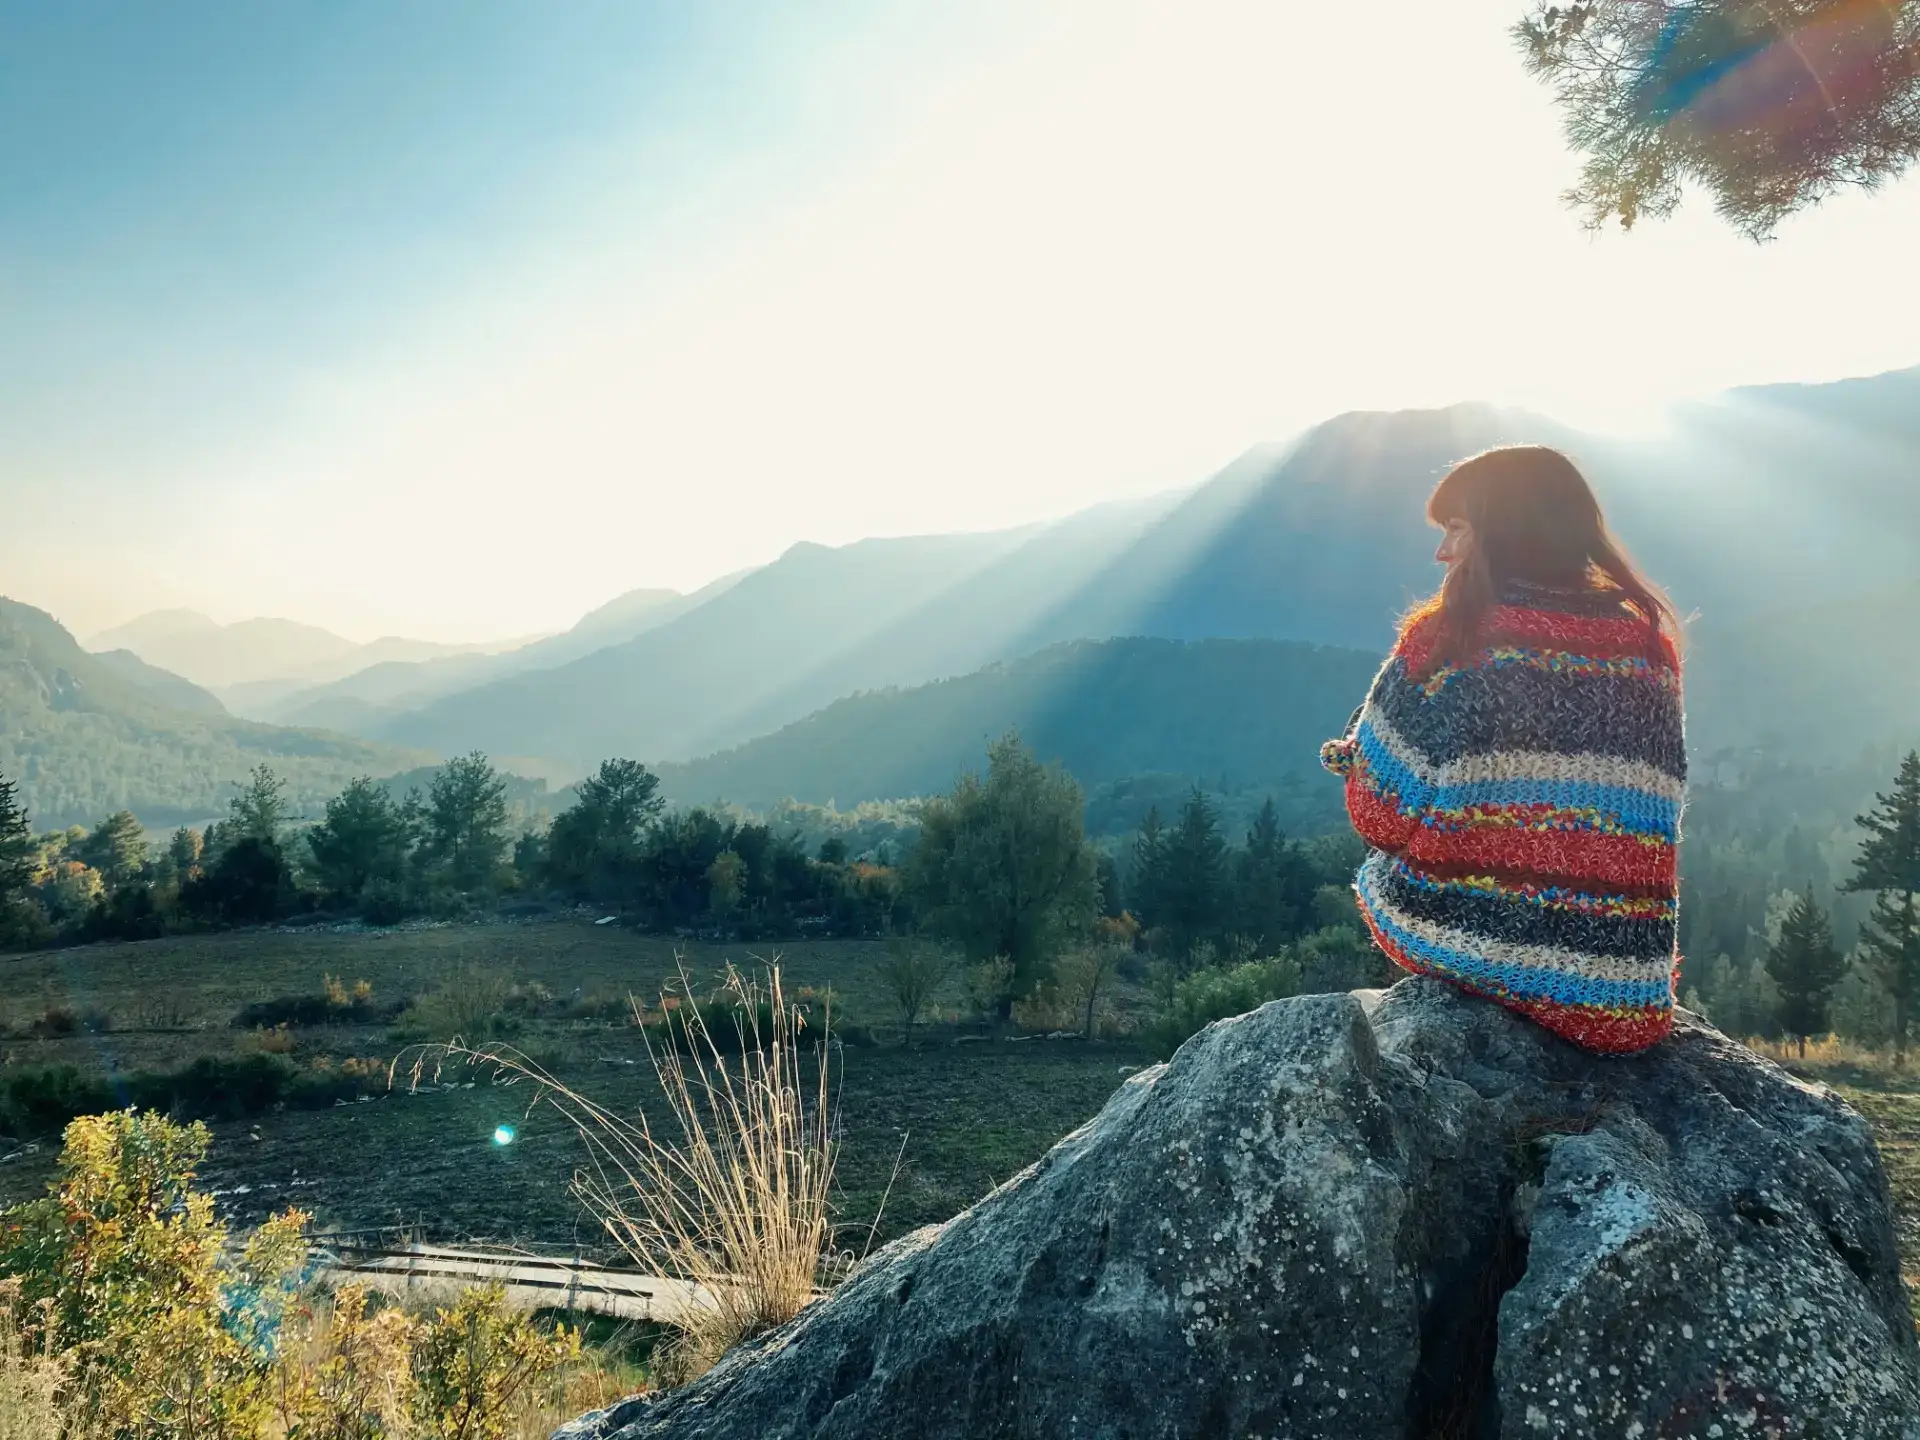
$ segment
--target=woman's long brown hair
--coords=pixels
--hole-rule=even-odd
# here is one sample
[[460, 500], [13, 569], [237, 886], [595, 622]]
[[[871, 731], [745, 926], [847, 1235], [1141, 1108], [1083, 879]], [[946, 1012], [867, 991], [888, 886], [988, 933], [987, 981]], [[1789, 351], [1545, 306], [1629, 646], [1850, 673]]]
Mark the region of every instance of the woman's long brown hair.
[[1440, 481], [1428, 504], [1428, 518], [1439, 527], [1462, 518], [1473, 528], [1466, 556], [1450, 571], [1439, 592], [1407, 616], [1406, 629], [1438, 616], [1435, 641], [1428, 653], [1430, 669], [1467, 664], [1480, 647], [1482, 627], [1505, 587], [1516, 582], [1564, 590], [1610, 589], [1648, 625], [1647, 657], [1657, 663], [1670, 654], [1679, 637], [1679, 619], [1665, 594], [1642, 574], [1610, 531], [1593, 490], [1569, 457], [1550, 447], [1529, 445], [1495, 448], [1459, 463]]

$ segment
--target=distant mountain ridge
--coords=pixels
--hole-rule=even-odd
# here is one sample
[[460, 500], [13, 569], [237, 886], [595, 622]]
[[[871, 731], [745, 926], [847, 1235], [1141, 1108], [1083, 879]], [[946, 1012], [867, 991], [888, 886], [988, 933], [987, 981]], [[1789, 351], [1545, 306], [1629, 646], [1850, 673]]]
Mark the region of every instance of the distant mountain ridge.
[[92, 637], [87, 648], [96, 651], [126, 649], [148, 663], [168, 670], [213, 691], [237, 691], [242, 704], [250, 700], [246, 687], [263, 687], [258, 693], [272, 694], [289, 685], [325, 683], [377, 663], [419, 661], [438, 656], [487, 652], [499, 646], [446, 644], [387, 636], [362, 644], [316, 626], [279, 618], [260, 617], [223, 625], [193, 610], [155, 611]]
[[280, 724], [311, 725], [376, 736], [398, 713], [423, 706], [439, 697], [510, 675], [557, 667], [662, 626], [724, 593], [749, 572], [733, 573], [687, 594], [664, 589], [632, 590], [590, 612], [568, 630], [507, 650], [482, 654], [451, 654], [419, 660], [385, 660], [324, 684], [286, 688], [234, 700], [252, 717]]
[[100, 664], [145, 690], [170, 708], [199, 714], [224, 716], [229, 713], [217, 696], [183, 677], [148, 663], [130, 650], [121, 649], [100, 652], [95, 655]]
[[388, 775], [421, 763], [423, 757], [394, 747], [305, 730], [282, 729], [167, 703], [172, 687], [150, 674], [129, 677], [127, 664], [87, 653], [52, 616], [0, 596], [0, 771], [15, 781], [37, 829], [94, 822], [115, 810], [130, 809], [153, 827], [199, 820], [218, 814], [252, 765], [268, 763], [288, 781], [294, 807], [311, 813], [353, 775]]
[[[1484, 405], [1338, 415], [1287, 444], [1257, 446], [1196, 488], [1009, 531], [868, 540], [836, 548], [801, 543], [767, 566], [684, 597], [631, 591], [559, 635], [502, 655], [452, 655], [366, 666], [346, 678], [247, 704], [247, 714], [342, 730], [439, 756], [479, 748], [563, 780], [614, 754], [677, 765], [763, 737], [853, 694], [965, 675], [1070, 640], [1122, 637], [1296, 641], [1379, 653], [1406, 607], [1438, 582], [1423, 506], [1434, 482], [1454, 460], [1495, 444], [1535, 440], [1568, 449], [1596, 481], [1618, 532], [1698, 623], [1693, 732], [1702, 745], [1752, 730], [1751, 691], [1716, 671], [1722, 655], [1764, 656], [1752, 627], [1772, 615], [1837, 607], [1920, 580], [1920, 368], [1831, 384], [1757, 387], [1679, 409], [1663, 432], [1629, 437], [1584, 433], [1544, 416]], [[1796, 691], [1792, 725], [1830, 745], [1847, 734], [1847, 705], [1897, 726], [1906, 702], [1896, 684], [1864, 697]], [[1875, 676], [1869, 647], [1844, 626], [1817, 634], [1787, 623], [1779, 642], [1808, 652], [1807, 669]]]
[[[848, 808], [868, 800], [901, 799], [944, 792], [966, 771], [980, 769], [988, 742], [1014, 727], [1043, 760], [1060, 762], [1097, 801], [1101, 788], [1149, 774], [1170, 777], [1176, 798], [1182, 782], [1203, 784], [1217, 793], [1319, 791], [1309, 800], [1312, 815], [1338, 813], [1338, 786], [1324, 782], [1317, 759], [1322, 741], [1339, 732], [1379, 667], [1377, 653], [1290, 641], [1123, 639], [1063, 642], [1021, 659], [916, 687], [858, 693], [741, 747], [661, 769], [663, 791], [682, 804], [721, 799], [762, 810], [788, 799]], [[1307, 810], [1296, 803], [1290, 821], [1298, 826]]]
[[1483, 405], [1336, 416], [1288, 445], [1256, 447], [1195, 490], [1136, 504], [1113, 505], [1022, 531], [867, 541], [837, 549], [799, 545], [715, 602], [645, 635], [536, 676], [519, 676], [446, 695], [379, 728], [382, 739], [450, 753], [476, 745], [497, 753], [545, 757], [575, 774], [610, 753], [677, 763], [767, 734], [856, 691], [918, 684], [1029, 654], [1061, 640], [1123, 636], [1297, 640], [1377, 651], [1389, 643], [1397, 615], [1438, 582], [1423, 507], [1435, 481], [1453, 461], [1494, 445], [1530, 440], [1570, 450], [1597, 483], [1615, 526], [1641, 560], [1707, 628], [1729, 630], [1778, 609], [1783, 595], [1818, 606], [1920, 573], [1920, 369], [1828, 385], [1758, 387], [1678, 410], [1664, 433], [1623, 437], [1584, 433], [1546, 417]]

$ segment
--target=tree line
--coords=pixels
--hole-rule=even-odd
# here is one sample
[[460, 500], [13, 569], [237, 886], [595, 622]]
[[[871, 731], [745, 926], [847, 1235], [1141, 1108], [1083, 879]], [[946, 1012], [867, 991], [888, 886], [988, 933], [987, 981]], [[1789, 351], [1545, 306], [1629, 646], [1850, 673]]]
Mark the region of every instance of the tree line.
[[401, 794], [371, 777], [357, 778], [328, 800], [318, 820], [301, 824], [289, 811], [284, 781], [268, 766], [257, 766], [229, 804], [227, 817], [200, 830], [185, 826], [156, 842], [130, 812], [117, 812], [95, 826], [35, 835], [12, 784], [0, 775], [0, 942], [17, 947], [67, 940], [150, 938], [172, 930], [269, 923], [302, 914], [350, 914], [384, 925], [416, 916], [455, 916], [514, 897], [569, 900], [605, 907], [653, 929], [705, 928], [743, 935], [884, 933], [898, 901], [896, 872], [886, 863], [856, 863], [831, 838], [812, 856], [793, 833], [705, 808], [668, 812], [653, 774], [632, 760], [610, 760], [577, 787], [577, 800], [548, 826], [515, 826], [506, 777], [478, 752], [440, 766], [425, 787]]
[[[713, 808], [669, 809], [652, 770], [628, 759], [606, 760], [550, 825], [514, 828], [505, 778], [478, 752], [450, 762], [404, 796], [368, 777], [350, 782], [308, 826], [291, 820], [281, 779], [258, 766], [218, 823], [152, 843], [133, 815], [118, 812], [92, 828], [35, 835], [10, 783], [0, 776], [0, 942], [24, 946], [59, 939], [144, 938], [176, 928], [266, 923], [304, 911], [349, 912], [386, 924], [417, 914], [453, 915], [512, 896], [589, 904], [644, 928], [744, 938], [916, 935], [939, 943], [967, 964], [969, 990], [999, 1014], [1053, 986], [1084, 999], [1123, 963], [1153, 977], [1170, 1006], [1182, 984], [1207, 985], [1257, 962], [1285, 959], [1286, 983], [1302, 989], [1345, 989], [1391, 978], [1357, 923], [1348, 884], [1360, 852], [1351, 835], [1300, 841], [1286, 835], [1269, 800], [1239, 839], [1226, 834], [1214, 798], [1195, 788], [1169, 819], [1153, 807], [1128, 842], [1103, 848], [1087, 836], [1080, 785], [1009, 734], [989, 747], [986, 767], [920, 806], [918, 835], [857, 857], [834, 835], [809, 848], [798, 831]], [[1684, 963], [1683, 999], [1732, 1032], [1804, 1038], [1839, 1029], [1904, 1052], [1920, 993], [1920, 753], [1913, 753], [1857, 826], [1852, 872], [1835, 889], [1872, 900], [1849, 954], [1836, 943], [1832, 918], [1806, 889], [1773, 895], [1749, 960], [1709, 951]]]

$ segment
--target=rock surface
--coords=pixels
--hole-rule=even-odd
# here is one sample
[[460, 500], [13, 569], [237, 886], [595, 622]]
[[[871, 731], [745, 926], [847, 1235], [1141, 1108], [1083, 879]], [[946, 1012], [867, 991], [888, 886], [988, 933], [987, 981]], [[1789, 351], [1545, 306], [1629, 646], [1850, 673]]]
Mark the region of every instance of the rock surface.
[[789, 1326], [735, 1352], [695, 1385], [570, 1426], [570, 1440], [778, 1440], [788, 1437], [1139, 1437], [1289, 1437], [1293, 1440], [1680, 1440], [1686, 1436], [1920, 1440], [1920, 1359], [1900, 1277], [1886, 1179], [1865, 1122], [1827, 1090], [1805, 1086], [1704, 1026], [1685, 1019], [1665, 1045], [1629, 1060], [1587, 1056], [1506, 1011], [1412, 978], [1387, 991], [1282, 1000], [1195, 1036], [1169, 1064], [1131, 1078], [1093, 1121], [961, 1217], [897, 1241]]

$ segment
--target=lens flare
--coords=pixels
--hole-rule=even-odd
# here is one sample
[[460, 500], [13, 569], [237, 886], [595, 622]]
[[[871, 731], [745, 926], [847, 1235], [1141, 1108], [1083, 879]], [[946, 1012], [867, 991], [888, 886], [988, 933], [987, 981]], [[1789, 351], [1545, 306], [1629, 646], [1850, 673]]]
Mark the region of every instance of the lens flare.
[[496, 1127], [492, 1135], [492, 1141], [497, 1146], [503, 1147], [512, 1144], [516, 1138], [516, 1130], [510, 1125], [503, 1124]]

